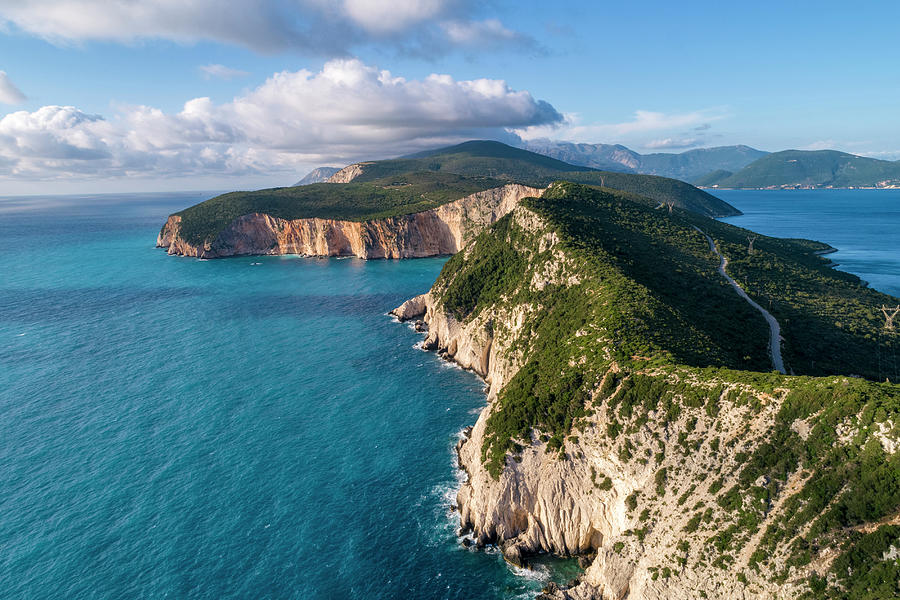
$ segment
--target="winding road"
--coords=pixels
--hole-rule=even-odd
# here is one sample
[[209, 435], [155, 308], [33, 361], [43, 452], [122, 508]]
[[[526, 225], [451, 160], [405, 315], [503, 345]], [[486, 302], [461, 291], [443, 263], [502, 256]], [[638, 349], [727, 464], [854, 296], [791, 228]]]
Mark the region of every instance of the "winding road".
[[713, 239], [703, 231], [695, 226], [694, 228], [706, 238], [709, 244], [711, 251], [720, 257], [720, 264], [718, 268], [719, 272], [737, 292], [739, 296], [745, 300], [765, 317], [770, 329], [770, 334], [769, 347], [774, 369], [782, 374], [786, 374], [781, 354], [781, 345], [780, 326], [774, 316], [753, 300], [747, 294], [734, 279], [727, 274], [726, 269], [728, 261], [726, 257], [719, 252]]

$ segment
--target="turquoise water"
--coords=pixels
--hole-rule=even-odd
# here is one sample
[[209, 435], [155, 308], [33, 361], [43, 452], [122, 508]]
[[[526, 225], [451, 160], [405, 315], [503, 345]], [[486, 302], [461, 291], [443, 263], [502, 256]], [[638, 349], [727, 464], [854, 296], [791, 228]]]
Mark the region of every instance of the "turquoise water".
[[723, 220], [767, 235], [813, 239], [828, 243], [839, 250], [827, 257], [838, 263], [840, 269], [856, 274], [876, 289], [900, 297], [900, 190], [792, 190], [786, 191], [728, 190], [708, 191], [740, 209], [744, 215]]
[[[513, 574], [498, 554], [466, 550], [457, 543], [450, 501], [457, 484], [452, 448], [462, 427], [472, 424], [485, 399], [478, 379], [412, 347], [421, 337], [384, 315], [390, 308], [430, 287], [444, 260], [372, 261], [260, 257], [207, 261], [170, 257], [152, 246], [165, 216], [208, 195], [187, 194], [0, 199], [0, 598], [273, 598], [507, 598], [533, 595], [547, 576]], [[900, 294], [900, 192], [716, 192], [747, 214], [729, 221], [771, 234], [818, 238], [841, 249], [833, 258], [884, 291]], [[554, 564], [557, 580], [573, 573]]]
[[259, 257], [209, 261], [171, 257], [152, 246], [164, 216], [204, 197], [196, 194], [0, 199], [0, 598], [274, 598], [508, 598], [541, 589], [541, 577], [514, 575], [498, 554], [470, 551], [457, 544], [449, 504], [457, 484], [452, 449], [460, 429], [473, 423], [484, 399], [480, 380], [412, 347], [421, 337], [384, 314], [402, 301], [431, 287], [444, 259], [401, 261], [320, 260], [295, 257]]

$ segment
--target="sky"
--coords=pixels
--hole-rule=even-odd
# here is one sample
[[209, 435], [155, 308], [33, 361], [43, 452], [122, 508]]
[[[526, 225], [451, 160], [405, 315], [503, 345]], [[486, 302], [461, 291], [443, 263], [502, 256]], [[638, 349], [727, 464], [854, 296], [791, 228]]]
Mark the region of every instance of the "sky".
[[514, 144], [537, 138], [588, 143], [621, 143], [639, 152], [681, 152], [692, 148], [744, 144], [764, 150], [831, 148], [889, 160], [900, 160], [900, 43], [896, 35], [900, 2], [815, 2], [562, 2], [438, 0], [265, 0], [227, 3], [205, 0], [0, 0], [0, 195], [54, 193], [244, 189], [290, 185], [314, 167], [396, 156], [471, 139], [496, 139]]

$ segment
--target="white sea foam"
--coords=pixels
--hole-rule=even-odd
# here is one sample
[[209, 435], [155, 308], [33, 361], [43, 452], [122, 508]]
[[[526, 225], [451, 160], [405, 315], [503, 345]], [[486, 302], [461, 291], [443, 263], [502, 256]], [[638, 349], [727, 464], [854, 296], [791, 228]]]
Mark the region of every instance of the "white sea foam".
[[550, 577], [550, 573], [548, 567], [545, 565], [539, 564], [532, 568], [525, 568], [517, 566], [507, 562], [506, 564], [512, 573], [519, 577], [526, 579], [538, 581], [547, 581]]
[[450, 369], [464, 370], [459, 364], [453, 361], [442, 359], [440, 363], [443, 368]]

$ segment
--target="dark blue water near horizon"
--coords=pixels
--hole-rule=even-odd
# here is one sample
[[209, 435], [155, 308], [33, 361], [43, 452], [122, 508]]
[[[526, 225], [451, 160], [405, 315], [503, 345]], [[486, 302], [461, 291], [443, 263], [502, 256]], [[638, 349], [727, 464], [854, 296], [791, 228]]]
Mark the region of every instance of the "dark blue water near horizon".
[[[387, 310], [430, 287], [445, 259], [396, 261], [322, 260], [293, 257], [251, 257], [209, 261], [171, 257], [152, 246], [165, 216], [205, 198], [200, 194], [128, 194], [70, 197], [0, 198], [0, 599], [223, 598], [531, 598], [550, 574], [513, 572], [498, 554], [468, 550], [458, 544], [450, 505], [458, 482], [452, 449], [460, 430], [473, 422], [485, 400], [480, 380], [414, 348], [421, 336], [386, 317]], [[716, 193], [746, 213], [728, 221], [772, 235], [816, 238], [840, 249], [832, 258], [884, 291], [900, 295], [900, 192], [722, 192]], [[572, 571], [557, 564], [552, 577], [564, 580]]]
[[722, 220], [766, 235], [812, 239], [827, 243], [838, 250], [827, 257], [838, 264], [837, 268], [856, 274], [876, 289], [900, 297], [900, 190], [706, 190], [741, 210], [745, 214]]

